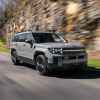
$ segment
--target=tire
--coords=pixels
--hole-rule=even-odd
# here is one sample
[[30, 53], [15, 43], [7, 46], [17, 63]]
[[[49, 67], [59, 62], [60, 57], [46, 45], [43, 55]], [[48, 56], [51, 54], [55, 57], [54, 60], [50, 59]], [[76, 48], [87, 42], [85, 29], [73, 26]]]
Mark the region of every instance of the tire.
[[20, 64], [20, 60], [18, 60], [17, 52], [15, 50], [11, 52], [11, 59], [14, 65], [19, 65]]
[[48, 64], [45, 56], [43, 55], [38, 55], [36, 58], [36, 68], [39, 72], [41, 75], [47, 75], [48, 73], [48, 69], [47, 68]]

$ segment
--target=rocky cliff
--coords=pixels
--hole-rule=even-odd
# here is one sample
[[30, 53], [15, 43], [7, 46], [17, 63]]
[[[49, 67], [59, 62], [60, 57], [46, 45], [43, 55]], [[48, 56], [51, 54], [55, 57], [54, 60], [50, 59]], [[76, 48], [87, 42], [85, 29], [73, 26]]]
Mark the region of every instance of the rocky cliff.
[[[99, 21], [100, 17], [100, 1], [98, 0], [25, 0], [19, 1], [21, 0], [16, 0], [16, 6], [13, 13], [13, 18], [12, 18], [8, 21], [7, 22], [3, 29], [6, 34], [7, 32], [7, 36], [10, 37], [16, 32], [32, 30], [30, 31], [48, 31], [63, 32], [65, 36], [66, 39], [76, 39], [80, 40], [91, 47], [91, 41], [95, 41], [92, 43], [96, 45], [100, 42], [95, 42], [99, 39], [96, 39], [96, 38], [100, 32], [99, 33], [100, 23]], [[97, 31], [97, 35], [96, 33]]]
[[[46, 31], [53, 30], [58, 31], [62, 30], [59, 28], [62, 27], [63, 21], [65, 17], [66, 17], [64, 13], [65, 13], [64, 10], [65, 10], [63, 6], [60, 2], [58, 3], [59, 2], [54, 2], [47, 0], [31, 0], [33, 1], [29, 0], [25, 0], [27, 1], [23, 4], [23, 7], [21, 4], [21, 7], [18, 7], [15, 13], [15, 17], [8, 22], [7, 27], [10, 27], [8, 28], [6, 28], [10, 31], [11, 30], [12, 32], [21, 31], [31, 30], [34, 31]], [[8, 29], [11, 28], [13, 29]]]

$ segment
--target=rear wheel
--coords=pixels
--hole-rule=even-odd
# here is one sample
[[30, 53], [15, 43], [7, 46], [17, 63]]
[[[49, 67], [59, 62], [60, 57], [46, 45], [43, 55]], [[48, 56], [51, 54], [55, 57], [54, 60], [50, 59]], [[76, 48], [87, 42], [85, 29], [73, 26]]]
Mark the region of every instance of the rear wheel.
[[20, 60], [18, 59], [17, 52], [15, 50], [11, 52], [11, 59], [14, 65], [19, 65], [20, 64]]
[[36, 69], [41, 73], [39, 74], [46, 75], [48, 74], [48, 69], [47, 68], [48, 64], [45, 56], [43, 55], [38, 55], [36, 58]]

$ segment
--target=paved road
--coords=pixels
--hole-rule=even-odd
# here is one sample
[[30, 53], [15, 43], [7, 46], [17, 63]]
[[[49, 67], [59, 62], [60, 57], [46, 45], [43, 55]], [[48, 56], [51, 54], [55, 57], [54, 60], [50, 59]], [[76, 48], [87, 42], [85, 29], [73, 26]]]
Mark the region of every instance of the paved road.
[[72, 72], [52, 75], [48, 76], [40, 76], [35, 70], [30, 68], [28, 65], [20, 66], [14, 66], [11, 62], [9, 56], [9, 55], [2, 54], [1, 56], [0, 54], [0, 100], [100, 100], [100, 71], [92, 68], [88, 71], [79, 73], [80, 72], [74, 73]]

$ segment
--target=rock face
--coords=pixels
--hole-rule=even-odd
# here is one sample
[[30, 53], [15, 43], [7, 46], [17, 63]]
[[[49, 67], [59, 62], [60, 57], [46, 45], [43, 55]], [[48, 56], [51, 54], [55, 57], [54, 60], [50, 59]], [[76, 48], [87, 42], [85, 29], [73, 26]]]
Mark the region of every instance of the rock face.
[[14, 32], [30, 30], [35, 31], [50, 31], [54, 30], [56, 31], [60, 30], [59, 31], [61, 30], [59, 29], [62, 25], [63, 20], [65, 16], [64, 14], [64, 10], [65, 10], [63, 6], [60, 3], [56, 2], [51, 2], [48, 0], [35, 0], [31, 1], [31, 0], [21, 9], [22, 10], [18, 12], [20, 13], [11, 20], [10, 19], [10, 23], [9, 21], [7, 25], [10, 29], [7, 31], [11, 30], [13, 32], [14, 30]]
[[[16, 6], [15, 12], [14, 13], [14, 17], [10, 20], [7, 23], [4, 28], [4, 32], [6, 32], [9, 38], [10, 37], [16, 32], [25, 31], [43, 31], [43, 32], [47, 31], [64, 32], [65, 34], [65, 38], [69, 39], [70, 36], [70, 39], [78, 39], [82, 41], [85, 41], [85, 44], [88, 45], [88, 43], [90, 48], [91, 46], [91, 41], [94, 40], [94, 41], [93, 44], [99, 44], [99, 42], [97, 42], [96, 38], [95, 39], [93, 38], [95, 32], [95, 38], [96, 36], [97, 37], [96, 31], [99, 30], [100, 26], [99, 21], [98, 21], [100, 17], [100, 0], [22, 0], [24, 1], [17, 0], [19, 1], [15, 0], [17, 1]], [[88, 32], [88, 34], [84, 34], [87, 30]], [[72, 7], [73, 5], [75, 9], [73, 10], [72, 11], [73, 7]], [[75, 33], [73, 34], [67, 34], [69, 33]], [[95, 47], [96, 49], [96, 45], [91, 47]], [[81, 32], [85, 30], [85, 32]], [[97, 33], [100, 34], [100, 32]], [[70, 5], [72, 6], [69, 6]], [[69, 12], [71, 13], [68, 13]]]
[[[15, 13], [15, 16], [9, 21], [7, 23], [4, 28], [4, 29], [6, 32], [8, 36], [6, 37], [11, 37], [15, 32], [26, 31], [44, 31], [42, 32], [51, 31], [62, 32], [66, 31], [63, 29], [66, 27], [67, 19], [66, 21], [65, 6], [67, 5], [64, 5], [65, 3], [64, 1], [64, 4], [63, 3], [63, 1], [60, 1], [60, 0], [56, 2], [57, 1], [49, 0], [24, 0], [26, 1], [21, 3], [23, 4], [20, 4], [20, 1], [18, 4], [19, 7], [16, 7], [17, 10], [14, 11], [17, 11], [13, 13]], [[19, 3], [21, 6], [20, 8]]]
[[[90, 32], [89, 36], [87, 33], [85, 36], [86, 37], [82, 37], [88, 42], [86, 43], [89, 47], [93, 49], [93, 48], [97, 50], [100, 50], [100, 48], [98, 48], [98, 46], [100, 47], [100, 34], [99, 36], [100, 32], [100, 0], [81, 0], [80, 4], [81, 6], [81, 8], [83, 8], [79, 14], [78, 21], [77, 20], [78, 24], [77, 26], [82, 29], [84, 29], [90, 31]], [[81, 2], [84, 1], [86, 2]]]

